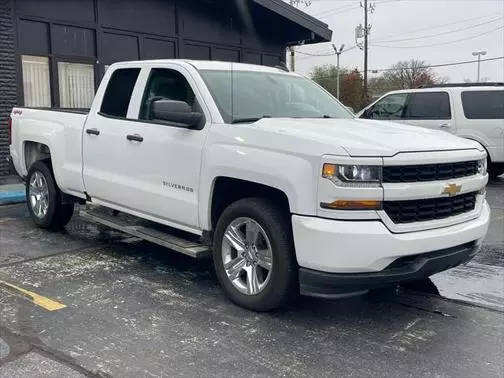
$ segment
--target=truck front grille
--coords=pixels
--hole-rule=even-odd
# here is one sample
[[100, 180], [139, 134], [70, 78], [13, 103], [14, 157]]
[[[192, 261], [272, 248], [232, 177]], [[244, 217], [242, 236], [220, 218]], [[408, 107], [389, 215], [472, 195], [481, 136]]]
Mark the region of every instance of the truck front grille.
[[388, 183], [413, 182], [444, 180], [469, 176], [477, 174], [478, 170], [478, 161], [468, 161], [463, 162], [417, 165], [395, 166], [387, 166], [383, 167], [383, 182]]
[[387, 214], [394, 223], [407, 223], [437, 220], [465, 213], [474, 210], [476, 201], [477, 192], [473, 192], [452, 197], [448, 197], [428, 199], [413, 200], [395, 201], [385, 201], [383, 204], [384, 209]]

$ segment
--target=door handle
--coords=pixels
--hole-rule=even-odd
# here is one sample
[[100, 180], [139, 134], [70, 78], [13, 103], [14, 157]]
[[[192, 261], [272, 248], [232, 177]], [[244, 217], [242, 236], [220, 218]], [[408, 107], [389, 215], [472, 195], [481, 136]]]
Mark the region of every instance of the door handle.
[[132, 141], [141, 142], [143, 141], [143, 137], [138, 134], [134, 134], [132, 135], [128, 135], [126, 136], [127, 140]]
[[86, 133], [92, 135], [99, 135], [100, 133], [100, 131], [98, 129], [94, 128], [90, 129], [86, 129]]
[[440, 128], [450, 128], [450, 124], [446, 123], [444, 123], [440, 125]]

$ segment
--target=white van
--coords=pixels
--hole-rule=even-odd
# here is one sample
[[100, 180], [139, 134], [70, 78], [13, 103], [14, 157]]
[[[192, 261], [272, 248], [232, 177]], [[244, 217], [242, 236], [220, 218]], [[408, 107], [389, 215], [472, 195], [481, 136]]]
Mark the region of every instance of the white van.
[[462, 137], [477, 141], [484, 146], [488, 154], [488, 164], [490, 176], [495, 177], [504, 173], [504, 83], [465, 83], [463, 84], [445, 84], [414, 89], [401, 90], [389, 92], [357, 114], [359, 118], [390, 120], [406, 124], [447, 131]]

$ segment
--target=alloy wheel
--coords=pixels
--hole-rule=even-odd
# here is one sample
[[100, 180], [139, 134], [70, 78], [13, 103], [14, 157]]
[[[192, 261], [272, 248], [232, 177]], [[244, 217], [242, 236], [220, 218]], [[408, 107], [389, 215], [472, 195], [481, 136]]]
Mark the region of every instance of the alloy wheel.
[[40, 171], [35, 171], [30, 180], [29, 185], [29, 199], [31, 208], [36, 217], [40, 218], [44, 218], [46, 216], [49, 206], [49, 191], [46, 179]]
[[266, 233], [259, 223], [248, 217], [241, 217], [232, 221], [227, 227], [223, 237], [222, 248], [222, 256], [224, 268], [228, 278], [235, 288], [245, 295], [255, 295], [261, 292], [265, 288], [271, 277], [273, 264], [273, 255], [270, 241]]

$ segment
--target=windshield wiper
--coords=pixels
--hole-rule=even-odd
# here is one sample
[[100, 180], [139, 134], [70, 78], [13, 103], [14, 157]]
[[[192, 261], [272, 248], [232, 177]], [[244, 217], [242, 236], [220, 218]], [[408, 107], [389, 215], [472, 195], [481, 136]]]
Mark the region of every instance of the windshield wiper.
[[270, 118], [272, 117], [268, 115], [264, 115], [261, 117], [256, 117], [240, 118], [236, 118], [231, 121], [232, 124], [241, 123], [252, 123], [264, 118]]

